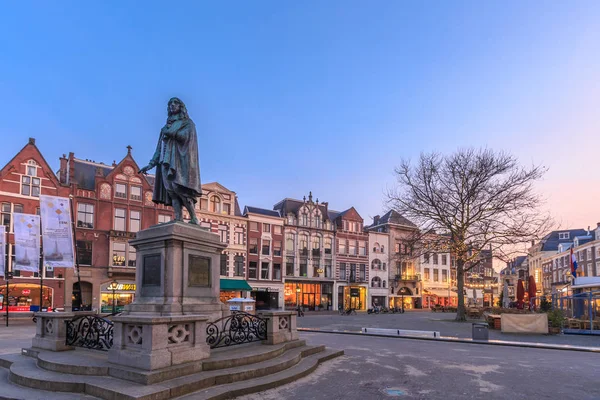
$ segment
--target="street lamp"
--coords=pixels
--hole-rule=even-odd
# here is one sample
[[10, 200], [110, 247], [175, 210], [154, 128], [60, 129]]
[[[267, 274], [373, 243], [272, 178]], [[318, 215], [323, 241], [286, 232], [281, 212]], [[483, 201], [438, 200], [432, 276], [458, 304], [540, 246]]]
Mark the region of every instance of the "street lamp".
[[299, 306], [299, 295], [301, 291], [301, 289], [299, 285], [297, 283], [296, 290], [296, 297], [297, 309]]
[[112, 290], [113, 298], [112, 315], [116, 314], [116, 291], [118, 284], [119, 283], [115, 280], [114, 279], [111, 283], [110, 287], [109, 285], [109, 290]]

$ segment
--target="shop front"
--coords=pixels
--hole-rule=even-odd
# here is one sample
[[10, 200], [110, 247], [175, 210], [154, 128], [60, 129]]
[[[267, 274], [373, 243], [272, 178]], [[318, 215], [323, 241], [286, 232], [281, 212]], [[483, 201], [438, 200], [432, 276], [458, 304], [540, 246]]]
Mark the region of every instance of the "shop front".
[[123, 312], [125, 306], [133, 302], [135, 296], [136, 284], [132, 281], [126, 281], [122, 282], [112, 281], [113, 282], [108, 282], [101, 285], [101, 307], [100, 309], [101, 313]]
[[407, 310], [422, 308], [421, 299], [419, 295], [412, 289], [407, 287], [400, 287], [397, 291], [390, 295], [390, 308], [395, 308]]
[[431, 308], [437, 306], [445, 306], [443, 307], [456, 306], [457, 304], [457, 297], [456, 293], [451, 291], [447, 288], [426, 288], [423, 292], [423, 308]]
[[255, 286], [253, 282], [252, 290], [250, 293], [251, 297], [255, 300], [255, 304], [256, 310], [276, 310], [280, 308], [280, 295], [283, 289], [283, 285], [279, 286]]
[[[31, 283], [17, 283], [13, 284], [11, 281], [8, 286], [8, 296], [6, 296], [7, 289], [6, 285], [0, 288], [3, 300], [3, 311], [7, 310], [4, 307], [8, 306], [8, 312], [22, 312], [39, 311], [40, 303], [40, 285]], [[52, 311], [53, 305], [54, 289], [44, 285], [41, 290], [42, 302], [42, 311]]]
[[370, 307], [367, 303], [367, 286], [362, 286], [357, 285], [355, 286], [338, 286], [338, 308], [342, 308], [345, 310], [351, 309], [360, 310], [365, 310]]
[[220, 301], [225, 304], [229, 300], [236, 298], [245, 298], [247, 293], [252, 291], [252, 287], [248, 283], [246, 280], [240, 279], [234, 279], [220, 278]]
[[289, 281], [285, 283], [284, 298], [285, 309], [290, 310], [296, 309], [298, 305], [309, 311], [315, 311], [328, 310], [332, 309], [332, 302], [333, 284], [328, 282], [326, 283], [315, 283], [297, 282]]

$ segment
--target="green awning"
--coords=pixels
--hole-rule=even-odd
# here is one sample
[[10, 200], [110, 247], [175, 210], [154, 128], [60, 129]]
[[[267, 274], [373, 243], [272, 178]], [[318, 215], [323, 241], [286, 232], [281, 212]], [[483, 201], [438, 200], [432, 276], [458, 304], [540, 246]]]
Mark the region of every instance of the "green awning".
[[220, 279], [220, 291], [251, 291], [252, 289], [250, 285], [248, 284], [246, 280], [236, 279]]

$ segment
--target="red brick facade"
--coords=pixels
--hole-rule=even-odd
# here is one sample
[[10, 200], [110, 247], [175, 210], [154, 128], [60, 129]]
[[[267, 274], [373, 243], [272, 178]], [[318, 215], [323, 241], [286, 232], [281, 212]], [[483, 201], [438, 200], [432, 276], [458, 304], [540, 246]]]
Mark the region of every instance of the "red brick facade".
[[[65, 197], [69, 196], [69, 189], [60, 183], [36, 145], [34, 139], [29, 139], [28, 144], [11, 159], [0, 171], [0, 201], [1, 221], [6, 227], [7, 234], [6, 259], [7, 273], [14, 275], [9, 281], [9, 311], [30, 311], [30, 306], [39, 307], [40, 291], [40, 279], [37, 274], [29, 272], [13, 270], [12, 266], [14, 258], [13, 212], [20, 212], [28, 214], [39, 214], [39, 194]], [[52, 271], [44, 271], [43, 307], [63, 308], [65, 301], [65, 268], [57, 268]], [[0, 283], [0, 293], [6, 297], [6, 280], [2, 279]]]

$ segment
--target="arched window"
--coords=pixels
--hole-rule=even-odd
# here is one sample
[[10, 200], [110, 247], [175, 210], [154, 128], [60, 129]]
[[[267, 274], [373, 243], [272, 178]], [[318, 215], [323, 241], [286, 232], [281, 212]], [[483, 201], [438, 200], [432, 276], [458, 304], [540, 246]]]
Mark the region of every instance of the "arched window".
[[383, 280], [382, 287], [385, 288], [386, 288], [386, 280]]
[[378, 242], [375, 242], [373, 248], [373, 252], [376, 253], [379, 251], [380, 246]]
[[307, 255], [308, 253], [308, 236], [304, 234], [301, 234], [299, 240], [299, 250]]
[[210, 201], [210, 210], [211, 212], [220, 213], [221, 211], [221, 201], [219, 197], [217, 196], [213, 196]]
[[286, 250], [290, 251], [294, 251], [295, 247], [294, 242], [294, 234], [292, 233], [287, 233], [286, 236]]
[[375, 276], [374, 278], [373, 276], [371, 283], [371, 287], [377, 288], [381, 287], [381, 279], [379, 277]]
[[380, 260], [378, 259], [374, 259], [371, 264], [371, 269], [375, 269], [380, 270], [382, 269], [382, 264]]

